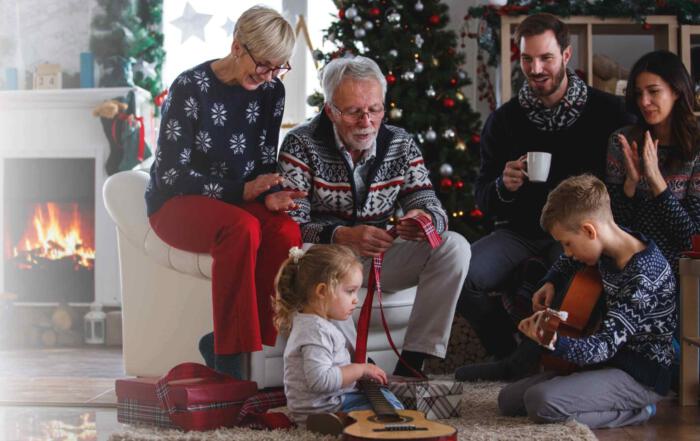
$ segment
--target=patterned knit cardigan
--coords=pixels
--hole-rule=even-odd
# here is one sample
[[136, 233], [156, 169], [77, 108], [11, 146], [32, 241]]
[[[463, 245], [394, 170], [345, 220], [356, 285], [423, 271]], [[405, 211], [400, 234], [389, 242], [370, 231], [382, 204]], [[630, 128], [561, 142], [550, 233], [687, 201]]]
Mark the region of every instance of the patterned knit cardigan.
[[384, 228], [398, 206], [406, 213], [412, 209], [422, 209], [431, 214], [436, 229], [440, 234], [447, 229], [447, 216], [434, 191], [422, 156], [412, 137], [402, 129], [382, 124], [378, 132], [376, 157], [369, 170], [368, 177], [367, 194], [363, 201], [358, 201], [351, 165], [341, 154], [335, 140], [332, 121], [322, 112], [309, 122], [290, 131], [283, 141], [278, 160], [279, 171], [285, 178], [284, 187], [308, 192], [308, 198], [297, 200], [299, 208], [289, 213], [301, 226], [303, 241], [313, 243], [331, 243], [334, 230], [338, 227], [366, 224]]

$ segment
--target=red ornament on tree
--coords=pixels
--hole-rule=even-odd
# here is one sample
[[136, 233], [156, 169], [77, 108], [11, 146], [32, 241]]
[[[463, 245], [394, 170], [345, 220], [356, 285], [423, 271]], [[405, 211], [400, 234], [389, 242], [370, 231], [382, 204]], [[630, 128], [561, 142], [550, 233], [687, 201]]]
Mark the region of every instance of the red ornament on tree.
[[395, 84], [397, 78], [396, 77], [396, 76], [390, 73], [391, 74], [386, 75], [386, 80], [389, 85], [391, 85]]
[[469, 215], [471, 219], [477, 221], [482, 219], [484, 215], [482, 211], [479, 208], [475, 208], [470, 211]]
[[372, 7], [369, 12], [371, 16], [376, 17], [380, 15], [381, 15], [381, 10], [377, 7]]
[[452, 180], [448, 177], [444, 177], [440, 182], [440, 185], [442, 190], [445, 191], [451, 188], [453, 184]]
[[436, 14], [429, 16], [429, 23], [434, 26], [439, 25], [440, 23], [440, 16]]
[[464, 182], [460, 180], [454, 183], [454, 187], [459, 190], [464, 188]]
[[470, 142], [473, 144], [477, 144], [480, 143], [480, 135], [478, 134], [472, 134], [470, 138]]
[[338, 16], [341, 20], [345, 18], [345, 10], [343, 9], [339, 9], [338, 14]]
[[646, 22], [644, 24], [643, 22], [642, 28], [647, 31], [651, 30], [652, 29], [652, 25]]
[[447, 108], [451, 108], [454, 107], [455, 103], [454, 99], [447, 97], [445, 98], [444, 98], [442, 102], [443, 106]]
[[451, 78], [450, 81], [450, 85], [453, 86], [457, 85], [458, 80], [455, 78]]

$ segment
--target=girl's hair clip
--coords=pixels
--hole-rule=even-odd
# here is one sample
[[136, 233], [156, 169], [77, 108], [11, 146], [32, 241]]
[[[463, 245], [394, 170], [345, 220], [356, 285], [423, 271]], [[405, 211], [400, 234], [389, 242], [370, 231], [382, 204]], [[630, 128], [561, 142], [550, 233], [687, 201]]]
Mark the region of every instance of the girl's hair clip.
[[289, 253], [289, 257], [293, 258], [294, 263], [298, 265], [299, 259], [300, 259], [304, 256], [305, 252], [305, 251], [300, 248], [295, 246], [295, 247], [290, 248]]

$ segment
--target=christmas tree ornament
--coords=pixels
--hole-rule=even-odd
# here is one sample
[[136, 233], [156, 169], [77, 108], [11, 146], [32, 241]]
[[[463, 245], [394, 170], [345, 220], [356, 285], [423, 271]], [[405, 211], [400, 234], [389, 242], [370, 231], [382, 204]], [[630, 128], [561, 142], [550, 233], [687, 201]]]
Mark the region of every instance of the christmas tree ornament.
[[455, 100], [449, 97], [445, 97], [442, 102], [443, 106], [446, 108], [453, 108], [455, 104]]
[[193, 36], [205, 42], [204, 29], [213, 16], [214, 15], [198, 13], [188, 2], [185, 6], [182, 16], [170, 22], [172, 24], [180, 29], [181, 33], [181, 44], [191, 37]]
[[457, 71], [457, 75], [460, 80], [463, 81], [467, 78], [467, 73], [462, 70], [461, 69]]
[[428, 21], [431, 25], [436, 26], [440, 24], [440, 16], [436, 14], [434, 14], [430, 16]]
[[381, 15], [381, 11], [378, 7], [374, 7], [369, 10], [369, 12], [370, 16], [375, 17], [377, 17]]
[[418, 48], [420, 49], [424, 43], [424, 39], [423, 38], [420, 34], [416, 34], [414, 40], [415, 43]]
[[402, 118], [402, 109], [395, 107], [396, 108], [392, 108], [389, 112], [389, 116], [391, 120], [398, 120]]
[[421, 133], [417, 133], [416, 138], [419, 144], [422, 144], [424, 141], [425, 140], [423, 134]]
[[508, 0], [490, 0], [488, 1], [489, 5], [499, 7], [505, 6], [508, 2]]
[[353, 22], [357, 24], [358, 24], [362, 22], [362, 17], [358, 15], [354, 17]]
[[456, 92], [455, 94], [455, 98], [459, 101], [464, 101], [465, 97], [461, 92]]
[[473, 144], [479, 144], [480, 142], [480, 135], [475, 133], [476, 134], [472, 134], [470, 138], [470, 142]]
[[395, 10], [391, 9], [387, 16], [387, 21], [392, 24], [397, 25], [400, 23], [401, 19], [401, 15], [397, 12]]
[[436, 140], [437, 136], [436, 132], [434, 131], [432, 127], [429, 127], [427, 131], [425, 133], [425, 139], [429, 142], [433, 142]]
[[345, 10], [341, 8], [338, 12], [338, 16], [342, 21], [345, 17]]
[[364, 28], [367, 30], [372, 30], [374, 28], [374, 24], [370, 21], [368, 21], [364, 23]]
[[454, 183], [454, 185], [455, 189], [460, 190], [464, 188], [464, 182], [461, 180], [460, 180]]
[[444, 191], [448, 191], [452, 186], [452, 180], [448, 177], [444, 177], [440, 182], [441, 190]]
[[398, 51], [395, 49], [391, 49], [388, 51], [388, 55], [393, 58], [396, 58], [398, 55]]
[[357, 8], [353, 5], [351, 6], [345, 10], [345, 17], [350, 20], [354, 19], [358, 14], [358, 12]]
[[653, 27], [650, 23], [646, 22], [644, 22], [642, 26], [643, 29], [647, 31], [652, 29]]
[[466, 149], [466, 145], [463, 140], [459, 140], [455, 145], [455, 149], [459, 151], [465, 151]]
[[475, 208], [471, 210], [469, 214], [470, 218], [476, 221], [480, 220], [484, 217], [484, 213], [478, 208]]
[[366, 33], [366, 31], [362, 28], [357, 28], [359, 29], [355, 29], [354, 33], [355, 37], [359, 39], [365, 37]]
[[227, 37], [231, 37], [232, 36], [235, 29], [235, 21], [234, 21], [227, 17], [226, 23], [220, 27], [226, 32]]
[[415, 73], [412, 71], [405, 71], [401, 76], [403, 80], [407, 81], [411, 81], [415, 80]]
[[394, 85], [397, 79], [395, 75], [393, 75], [390, 71], [390, 73], [386, 75], [386, 80], [389, 85]]
[[433, 87], [432, 84], [426, 91], [426, 96], [430, 98], [434, 98], [436, 96], [436, 92]]
[[444, 163], [440, 166], [439, 171], [440, 175], [444, 177], [448, 177], [452, 175], [453, 173], [453, 168], [451, 164], [447, 163]]
[[415, 3], [414, 8], [415, 10], [419, 12], [423, 11], [424, 7], [424, 6], [420, 0], [419, 0]]
[[431, 57], [431, 63], [433, 67], [439, 67], [440, 63], [438, 59], [435, 57]]
[[453, 129], [449, 128], [445, 130], [442, 135], [444, 139], [451, 140], [455, 138], [455, 133]]
[[414, 69], [415, 74], [416, 73], [422, 73], [424, 69], [424, 65], [422, 62], [418, 61], [416, 61]]
[[456, 86], [458, 82], [459, 81], [455, 78], [451, 78], [449, 82], [451, 86]]

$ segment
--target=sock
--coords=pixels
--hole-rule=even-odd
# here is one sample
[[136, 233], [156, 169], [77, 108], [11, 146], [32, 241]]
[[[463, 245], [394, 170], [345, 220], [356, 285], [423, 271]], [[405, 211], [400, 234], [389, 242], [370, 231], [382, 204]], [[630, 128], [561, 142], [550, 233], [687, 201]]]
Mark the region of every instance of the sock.
[[199, 350], [204, 360], [206, 366], [210, 368], [214, 368], [215, 361], [214, 346], [214, 336], [213, 332], [204, 335], [199, 342]]
[[[429, 356], [423, 353], [404, 350], [401, 353], [401, 358], [405, 361], [415, 370], [422, 373], [422, 367], [424, 360]], [[393, 374], [394, 375], [410, 377], [415, 377], [415, 374], [410, 371], [401, 361], [398, 361]]]
[[232, 376], [238, 379], [242, 379], [241, 366], [241, 352], [236, 354], [215, 354], [215, 370], [221, 373], [227, 374]]

